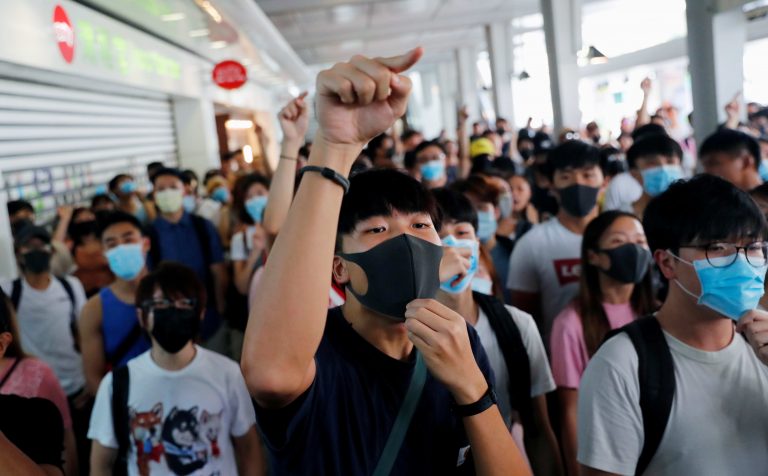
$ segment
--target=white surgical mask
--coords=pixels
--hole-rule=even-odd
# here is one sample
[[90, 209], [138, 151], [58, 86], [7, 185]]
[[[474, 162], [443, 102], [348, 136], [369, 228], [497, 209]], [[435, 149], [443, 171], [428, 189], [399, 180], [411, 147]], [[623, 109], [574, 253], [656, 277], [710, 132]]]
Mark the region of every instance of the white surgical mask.
[[178, 211], [182, 208], [183, 200], [183, 193], [181, 189], [166, 189], [155, 193], [155, 202], [162, 213], [174, 213]]

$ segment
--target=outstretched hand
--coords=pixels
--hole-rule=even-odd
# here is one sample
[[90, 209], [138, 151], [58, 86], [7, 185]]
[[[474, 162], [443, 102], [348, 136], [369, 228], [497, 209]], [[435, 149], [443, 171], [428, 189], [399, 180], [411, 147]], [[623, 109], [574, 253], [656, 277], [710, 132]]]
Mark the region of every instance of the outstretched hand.
[[408, 77], [400, 74], [414, 65], [421, 58], [423, 51], [420, 47], [401, 55], [387, 58], [369, 58], [358, 55], [353, 57], [349, 62], [338, 63], [331, 68], [320, 73], [317, 79], [316, 114], [319, 125], [318, 139], [332, 145], [346, 146], [350, 145], [362, 147], [372, 138], [387, 130], [400, 117], [405, 113], [412, 84]]

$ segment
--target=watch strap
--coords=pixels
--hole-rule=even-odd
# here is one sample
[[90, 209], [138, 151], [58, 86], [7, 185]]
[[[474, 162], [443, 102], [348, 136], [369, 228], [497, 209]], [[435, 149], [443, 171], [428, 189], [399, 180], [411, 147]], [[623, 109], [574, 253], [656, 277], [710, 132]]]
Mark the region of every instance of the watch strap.
[[316, 172], [321, 174], [325, 178], [330, 180], [334, 182], [343, 188], [345, 194], [348, 193], [350, 187], [350, 183], [348, 179], [334, 170], [328, 167], [323, 167], [308, 165], [301, 169], [300, 174], [302, 175], [307, 172]]
[[479, 400], [473, 403], [465, 405], [460, 405], [454, 404], [452, 407], [452, 411], [458, 416], [464, 418], [473, 416], [481, 413], [497, 403], [497, 397], [495, 392], [491, 386], [489, 385], [488, 389]]

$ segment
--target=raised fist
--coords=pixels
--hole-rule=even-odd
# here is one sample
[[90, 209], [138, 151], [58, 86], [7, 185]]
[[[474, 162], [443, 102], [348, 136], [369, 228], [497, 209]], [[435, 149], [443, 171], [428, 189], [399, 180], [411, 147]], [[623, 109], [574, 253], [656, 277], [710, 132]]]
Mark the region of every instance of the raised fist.
[[305, 99], [307, 92], [302, 92], [298, 97], [292, 100], [279, 112], [278, 117], [284, 136], [284, 140], [289, 141], [298, 141], [303, 142], [308, 129], [309, 114]]
[[331, 68], [320, 73], [317, 79], [316, 114], [319, 125], [318, 137], [329, 144], [363, 146], [372, 138], [387, 130], [400, 117], [405, 113], [412, 82], [400, 73], [407, 70], [419, 60], [424, 51], [419, 47], [402, 55], [388, 58], [369, 58], [357, 55], [348, 62], [338, 63]]

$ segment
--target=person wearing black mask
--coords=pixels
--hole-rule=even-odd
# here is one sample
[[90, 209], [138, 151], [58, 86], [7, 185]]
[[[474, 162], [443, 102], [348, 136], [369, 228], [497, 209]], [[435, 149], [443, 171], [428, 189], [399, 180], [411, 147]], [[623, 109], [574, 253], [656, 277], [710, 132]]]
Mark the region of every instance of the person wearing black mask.
[[604, 184], [604, 176], [600, 167], [600, 154], [597, 148], [579, 141], [569, 141], [557, 147], [549, 153], [547, 167], [552, 185], [552, 192], [559, 204], [559, 210], [556, 216], [535, 227], [517, 242], [510, 259], [507, 287], [511, 293], [512, 304], [533, 315], [537, 321], [545, 343], [549, 342], [549, 333], [554, 318], [574, 297], [578, 289], [580, 266], [580, 251], [583, 233], [587, 225], [598, 213], [597, 198]]
[[27, 222], [18, 229], [14, 241], [14, 248], [21, 275], [18, 279], [0, 281], [2, 292], [9, 297], [17, 316], [21, 340], [26, 351], [46, 363], [54, 372], [68, 400], [81, 468], [87, 468], [88, 455], [86, 434], [90, 409], [90, 398], [84, 390], [85, 384], [82, 359], [79, 350], [76, 322], [87, 298], [80, 280], [71, 276], [59, 278], [51, 273], [51, 261], [54, 254], [51, 236], [46, 229]]
[[[405, 112], [412, 82], [403, 73], [419, 60], [424, 51], [418, 48], [398, 57], [370, 59], [360, 56], [319, 73], [315, 111], [319, 126], [309, 161], [294, 202], [267, 261], [248, 322], [241, 367], [256, 403], [260, 429], [269, 449], [273, 474], [445, 474], [516, 475], [530, 474], [498, 410], [488, 359], [476, 333], [459, 314], [434, 300], [441, 281], [449, 280], [456, 271], [441, 267], [440, 215], [433, 197], [417, 180], [394, 170], [373, 170], [346, 178], [364, 143], [389, 128]], [[328, 311], [329, 268], [336, 282], [345, 284], [348, 298], [344, 306]]]
[[562, 418], [562, 440], [568, 474], [578, 474], [577, 447], [577, 403], [580, 381], [589, 361], [610, 330], [618, 328], [654, 311], [652, 280], [650, 269], [652, 258], [642, 225], [635, 215], [619, 211], [609, 211], [600, 215], [589, 224], [585, 230], [581, 253], [582, 265], [579, 289], [576, 299], [558, 315], [554, 322], [550, 339], [551, 361], [555, 381], [557, 385]]
[[382, 133], [371, 140], [368, 144], [364, 152], [368, 157], [375, 168], [395, 168], [396, 166], [393, 161], [396, 154], [396, 151], [394, 139], [386, 133]]
[[117, 462], [131, 474], [226, 474], [257, 475], [264, 474], [266, 468], [255, 424], [254, 410], [238, 365], [229, 359], [195, 344], [206, 306], [206, 296], [204, 287], [192, 269], [174, 262], [164, 262], [142, 279], [135, 295], [140, 323], [151, 339], [151, 349], [106, 375], [99, 386], [88, 435], [93, 442], [91, 465], [92, 475], [112, 474]]

